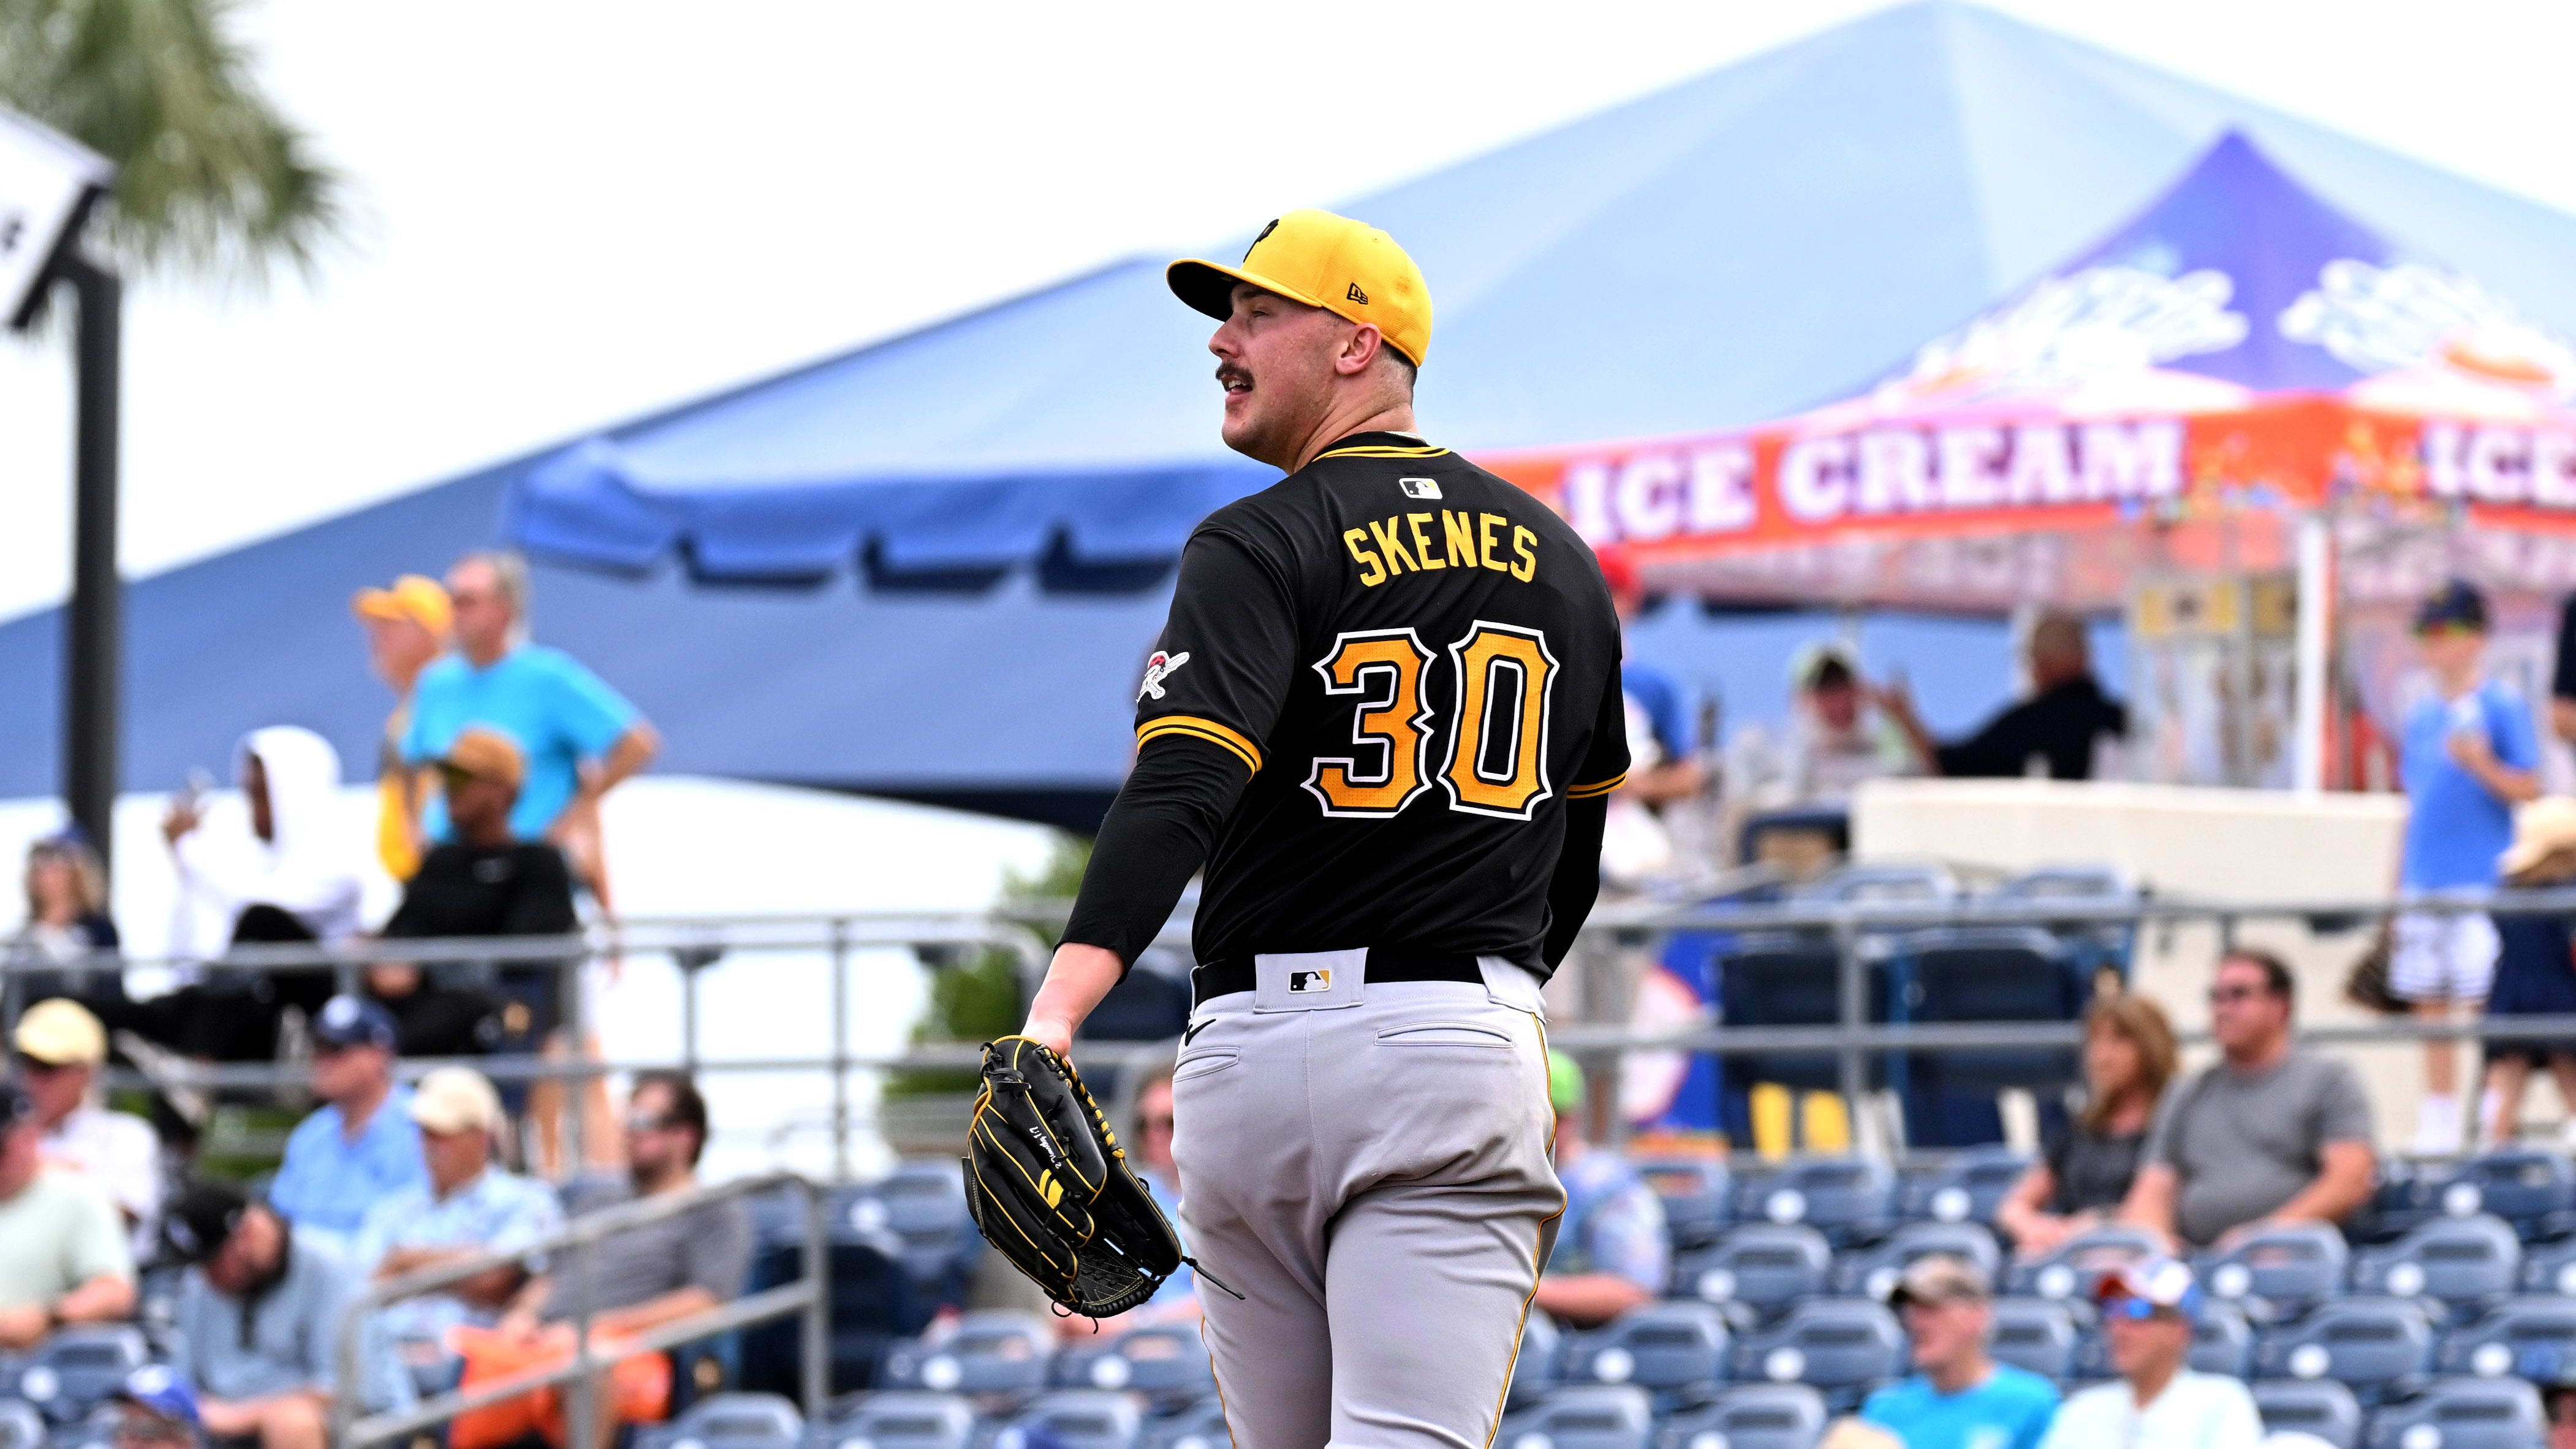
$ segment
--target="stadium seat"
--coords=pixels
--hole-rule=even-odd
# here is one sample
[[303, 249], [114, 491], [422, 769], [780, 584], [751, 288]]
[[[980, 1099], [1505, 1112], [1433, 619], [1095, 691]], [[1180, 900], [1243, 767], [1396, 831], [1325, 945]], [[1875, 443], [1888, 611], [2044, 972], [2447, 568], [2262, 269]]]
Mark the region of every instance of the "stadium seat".
[[2244, 1306], [2249, 1317], [2260, 1323], [2278, 1322], [2298, 1316], [2321, 1301], [2342, 1295], [2348, 1270], [2348, 1247], [2338, 1228], [2322, 1223], [2288, 1223], [2254, 1229], [2226, 1251], [2202, 1256], [2194, 1268], [2210, 1297]]
[[2576, 1164], [2561, 1154], [2533, 1149], [2509, 1149], [2490, 1152], [2462, 1163], [2435, 1193], [2442, 1212], [2462, 1218], [2484, 1211], [2508, 1221], [2525, 1241], [2553, 1240], [2576, 1232]]
[[1507, 1392], [1507, 1406], [1516, 1410], [1533, 1404], [1558, 1383], [1558, 1372], [1564, 1335], [1547, 1313], [1534, 1310], [1525, 1313], [1519, 1343]]
[[2372, 1244], [2391, 1242], [2424, 1223], [2444, 1215], [2437, 1199], [2442, 1180], [2426, 1175], [2416, 1164], [2400, 1158], [2382, 1157], [2372, 1198], [2346, 1225], [2347, 1234], [2355, 1243]]
[[2006, 1297], [1993, 1303], [1990, 1351], [1997, 1361], [2010, 1364], [2056, 1382], [2076, 1378], [2084, 1331], [2071, 1306], [2063, 1301], [2024, 1297]]
[[[2117, 867], [2097, 864], [2045, 866], [2004, 881], [1991, 894], [1998, 901], [2026, 904], [2061, 901], [2095, 904], [2136, 903], [2146, 893]], [[2045, 922], [2042, 927], [2058, 937], [2088, 981], [2106, 970], [2126, 980], [2134, 948], [2136, 926], [2130, 921], [2099, 922], [2070, 920]]]
[[[1907, 934], [1895, 943], [1906, 1020], [1924, 1023], [2071, 1022], [2080, 1018], [2091, 984], [2052, 934], [2030, 926], [1937, 927]], [[2036, 1089], [2062, 1088], [2077, 1078], [2076, 1051], [2070, 1047], [1943, 1049], [1910, 1056], [1911, 1083], [1926, 1089], [1981, 1092], [2011, 1087]]]
[[2576, 1237], [2555, 1243], [2530, 1245], [2524, 1252], [2520, 1275], [2520, 1289], [2526, 1293], [2555, 1293], [2576, 1297]]
[[2410, 1401], [2381, 1409], [2370, 1419], [2364, 1441], [2366, 1449], [2415, 1449], [2428, 1444], [2443, 1449], [2543, 1449], [2551, 1428], [2534, 1386], [2515, 1380], [2491, 1378], [2452, 1378], [2435, 1381]]
[[879, 1181], [834, 1194], [835, 1232], [844, 1227], [860, 1234], [891, 1233], [900, 1244], [899, 1255], [907, 1271], [937, 1306], [964, 1307], [967, 1281], [983, 1244], [968, 1211], [961, 1172], [955, 1162], [907, 1162]]
[[1737, 1221], [1811, 1225], [1837, 1246], [1874, 1241], [1892, 1226], [1895, 1190], [1894, 1172], [1886, 1162], [1873, 1158], [1836, 1156], [1797, 1159], [1768, 1170], [1738, 1178], [1736, 1213]]
[[1902, 1373], [1906, 1364], [1906, 1340], [1894, 1314], [1881, 1304], [1851, 1299], [1811, 1299], [1798, 1303], [1777, 1327], [1737, 1340], [1733, 1355], [1733, 1377], [1740, 1382], [1803, 1383], [1820, 1391], [1838, 1412], [1854, 1408], [1871, 1388]]
[[812, 1449], [836, 1449], [856, 1439], [878, 1449], [969, 1449], [978, 1419], [973, 1406], [965, 1397], [951, 1394], [897, 1391], [864, 1395], [838, 1416], [815, 1427]]
[[1828, 1410], [1820, 1393], [1801, 1384], [1749, 1384], [1725, 1389], [1709, 1402], [1677, 1412], [1668, 1419], [1657, 1437], [1657, 1449], [1814, 1449], [1828, 1422]]
[[0, 1399], [0, 1449], [44, 1449], [47, 1439], [47, 1428], [41, 1411], [34, 1405], [15, 1399]]
[[1558, 1389], [1533, 1409], [1506, 1416], [1494, 1441], [1498, 1449], [1643, 1449], [1649, 1449], [1653, 1422], [1651, 1399], [1645, 1390], [1631, 1385], [1589, 1384]]
[[[1231, 1437], [1221, 1402], [1211, 1401], [1168, 1417], [1151, 1421], [1145, 1427], [1142, 1442], [1145, 1449], [1230, 1449]], [[880, 1449], [895, 1449], [895, 1446], [880, 1446]]]
[[1560, 1376], [1565, 1383], [1633, 1384], [1658, 1393], [1721, 1381], [1727, 1376], [1730, 1333], [1723, 1315], [1714, 1304], [1687, 1301], [1668, 1301], [1637, 1306], [1602, 1328], [1574, 1336], [1563, 1348]]
[[2431, 1373], [2434, 1357], [2434, 1327], [2424, 1306], [2414, 1300], [2382, 1297], [2329, 1300], [2297, 1322], [2260, 1333], [2255, 1344], [2255, 1370], [2259, 1376], [2336, 1380], [2351, 1388], [2367, 1404], [2400, 1397], [2415, 1390]]
[[1758, 1223], [1732, 1229], [1716, 1246], [1677, 1257], [1671, 1295], [1717, 1304], [1726, 1309], [1739, 1328], [1783, 1311], [1798, 1300], [1828, 1293], [1833, 1254], [1824, 1236], [1811, 1226]]
[[[901, 1244], [890, 1231], [860, 1232], [838, 1218], [831, 1220], [825, 1260], [830, 1284], [827, 1365], [830, 1388], [837, 1393], [876, 1387], [877, 1366], [892, 1343], [925, 1330], [939, 1305], [928, 1298], [900, 1262]], [[741, 1388], [793, 1395], [800, 1387], [803, 1322], [801, 1315], [750, 1326], [741, 1331]], [[801, 1225], [792, 1239], [763, 1238], [756, 1246], [748, 1288], [757, 1292], [801, 1280], [804, 1269]]]
[[2008, 1291], [2017, 1294], [2090, 1302], [2102, 1275], [2128, 1263], [2162, 1254], [2161, 1240], [2145, 1229], [2123, 1224], [2106, 1224], [2079, 1233], [2039, 1260], [2015, 1263], [2006, 1275]]
[[2435, 1364], [2442, 1374], [2487, 1377], [2510, 1376], [2541, 1384], [2576, 1385], [2576, 1301], [2551, 1292], [2507, 1299], [2471, 1325], [2452, 1331], [2441, 1343]]
[[1098, 1390], [1068, 1390], [1046, 1394], [1033, 1401], [992, 1440], [991, 1449], [1138, 1449], [1144, 1418], [1136, 1400], [1127, 1394]]
[[2392, 1244], [2365, 1250], [2353, 1262], [2350, 1287], [2358, 1293], [2427, 1298], [2441, 1302], [2454, 1317], [2469, 1317], [2515, 1293], [2521, 1285], [2524, 1251], [2511, 1225], [2489, 1214], [2460, 1218], [2441, 1218], [2424, 1224]]
[[[1840, 955], [1831, 939], [1818, 934], [1762, 933], [1745, 934], [1721, 959], [1717, 968], [1721, 1020], [1728, 1026], [1827, 1026], [1842, 1021]], [[1767, 1082], [1803, 1090], [1837, 1091], [1841, 1088], [1840, 1059], [1830, 1051], [1731, 1053], [1722, 1060], [1727, 1082], [1739, 1086]], [[1889, 964], [1882, 958], [1863, 960], [1865, 1020], [1877, 1024], [1887, 1023], [1892, 989]], [[1872, 1057], [1866, 1079], [1871, 1086], [1885, 1083], [1884, 1058]], [[1863, 941], [1865, 959], [1874, 942]]]
[[2338, 1449], [2360, 1449], [2362, 1434], [2362, 1411], [2352, 1391], [2334, 1380], [2258, 1380], [2248, 1385], [2268, 1434], [2307, 1433]]
[[1991, 1225], [2001, 1203], [2028, 1172], [2031, 1159], [2007, 1146], [1969, 1148], [1908, 1172], [1900, 1185], [1899, 1218], [1909, 1221], [1972, 1222]]
[[1789, 900], [1804, 903], [1867, 904], [1932, 903], [1958, 899], [1963, 893], [1958, 880], [1947, 867], [1931, 862], [1875, 862], [1843, 865], [1811, 881], [1799, 883], [1788, 891]]
[[1058, 1350], [1050, 1369], [1050, 1381], [1058, 1388], [1083, 1388], [1140, 1393], [1166, 1407], [1179, 1407], [1213, 1395], [1216, 1385], [1206, 1345], [1195, 1327], [1160, 1325], [1131, 1330], [1095, 1345], [1081, 1342]]
[[676, 1449], [680, 1446], [700, 1446], [704, 1449], [804, 1449], [805, 1422], [793, 1402], [773, 1394], [721, 1393], [703, 1399], [667, 1423], [640, 1427], [636, 1432], [634, 1449]]
[[898, 1343], [888, 1352], [884, 1379], [890, 1387], [971, 1394], [1032, 1393], [1044, 1388], [1055, 1341], [1047, 1323], [1031, 1315], [1006, 1312], [984, 1312], [965, 1315], [946, 1339], [935, 1345], [916, 1340]]
[[1671, 1243], [1678, 1251], [1701, 1247], [1714, 1243], [1732, 1219], [1734, 1189], [1731, 1172], [1722, 1158], [1708, 1157], [1645, 1158], [1634, 1162], [1635, 1170], [1660, 1198]]
[[120, 1324], [77, 1326], [59, 1330], [19, 1362], [14, 1383], [0, 1382], [0, 1393], [36, 1406], [49, 1422], [58, 1426], [78, 1421], [107, 1399], [131, 1371], [150, 1360], [144, 1333], [136, 1326]]
[[1840, 1293], [1884, 1301], [1894, 1289], [1904, 1269], [1919, 1258], [1943, 1253], [1971, 1261], [1991, 1279], [1998, 1269], [2001, 1254], [1993, 1235], [1985, 1228], [1973, 1223], [1918, 1222], [1905, 1224], [1876, 1246], [1845, 1254], [1836, 1266], [1836, 1287]]

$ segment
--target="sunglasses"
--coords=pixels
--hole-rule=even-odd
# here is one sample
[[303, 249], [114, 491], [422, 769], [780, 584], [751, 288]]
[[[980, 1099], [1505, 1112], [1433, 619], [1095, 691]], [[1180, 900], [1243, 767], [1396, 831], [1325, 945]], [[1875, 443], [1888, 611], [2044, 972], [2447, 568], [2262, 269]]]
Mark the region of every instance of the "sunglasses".
[[2179, 1320], [2179, 1310], [2164, 1307], [2134, 1296], [2120, 1296], [2103, 1304], [2102, 1312], [2107, 1319], [2137, 1322]]
[[2229, 1004], [2269, 996], [2269, 992], [2263, 988], [2243, 986], [2234, 987], [2212, 988], [2207, 994], [2207, 1001], [2213, 1006]]
[[624, 1130], [631, 1134], [643, 1134], [669, 1130], [674, 1124], [667, 1118], [653, 1115], [637, 1114], [628, 1116], [624, 1123]]

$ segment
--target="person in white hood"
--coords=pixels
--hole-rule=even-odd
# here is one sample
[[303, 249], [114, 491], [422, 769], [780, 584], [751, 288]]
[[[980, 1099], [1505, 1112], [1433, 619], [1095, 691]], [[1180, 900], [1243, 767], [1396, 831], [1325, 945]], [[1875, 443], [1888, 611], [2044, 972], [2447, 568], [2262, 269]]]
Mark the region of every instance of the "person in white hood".
[[[179, 883], [171, 953], [182, 958], [213, 958], [234, 944], [312, 941], [337, 944], [360, 933], [361, 882], [350, 842], [330, 828], [333, 798], [340, 784], [340, 761], [329, 741], [302, 726], [274, 726], [250, 732], [236, 748], [237, 777], [248, 807], [248, 831], [207, 826], [194, 799], [175, 801], [163, 824]], [[170, 1014], [172, 1044], [195, 1055], [234, 1060], [274, 1054], [276, 1012], [287, 1003], [315, 1006], [332, 992], [329, 968], [281, 974], [218, 970], [179, 994], [182, 1005]]]

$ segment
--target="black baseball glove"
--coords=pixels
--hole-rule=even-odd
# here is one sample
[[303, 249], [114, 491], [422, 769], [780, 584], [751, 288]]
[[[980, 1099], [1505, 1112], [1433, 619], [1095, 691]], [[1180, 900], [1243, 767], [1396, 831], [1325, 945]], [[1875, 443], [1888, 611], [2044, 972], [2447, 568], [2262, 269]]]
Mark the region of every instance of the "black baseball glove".
[[1014, 1035], [986, 1045], [964, 1167], [969, 1209], [982, 1236], [1066, 1310], [1096, 1318], [1119, 1314], [1145, 1301], [1186, 1260], [1176, 1236], [1144, 1185], [1132, 1173], [1105, 1117], [1069, 1063], [1036, 1040]]

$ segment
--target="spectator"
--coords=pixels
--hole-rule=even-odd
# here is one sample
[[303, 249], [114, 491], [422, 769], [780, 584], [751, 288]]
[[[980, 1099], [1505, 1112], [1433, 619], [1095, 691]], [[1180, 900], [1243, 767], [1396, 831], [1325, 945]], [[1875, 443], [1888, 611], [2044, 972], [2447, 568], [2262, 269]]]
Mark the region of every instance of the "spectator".
[[[2546, 1449], [2576, 1449], [2576, 1386], [2554, 1386], [2541, 1389], [2544, 1408], [2550, 1426]], [[2571, 608], [2576, 608], [2576, 600], [2571, 600]]]
[[50, 997], [63, 996], [123, 1004], [125, 997], [120, 969], [111, 958], [120, 945], [119, 933], [107, 912], [106, 876], [98, 855], [74, 826], [60, 834], [35, 841], [29, 848], [24, 877], [27, 919], [10, 945], [9, 955], [20, 967], [46, 964], [57, 969], [13, 974], [5, 984], [17, 1010]]
[[149, 1125], [137, 1116], [104, 1109], [93, 1101], [96, 1076], [107, 1057], [106, 1033], [97, 1018], [74, 1000], [55, 998], [38, 1003], [19, 1019], [13, 1038], [25, 1091], [35, 1103], [41, 1155], [49, 1168], [84, 1178], [118, 1209], [138, 1259], [149, 1255], [155, 1237], [162, 1190], [158, 1138]]
[[[559, 1278], [544, 1279], [514, 1307], [501, 1326], [522, 1337], [538, 1335], [540, 1318], [561, 1329], [587, 1306], [597, 1332], [628, 1337], [737, 1297], [747, 1280], [751, 1246], [749, 1211], [740, 1199], [729, 1199], [618, 1233], [602, 1242], [590, 1255], [586, 1284]], [[697, 1186], [696, 1167], [708, 1137], [705, 1102], [687, 1076], [666, 1072], [639, 1073], [631, 1093], [624, 1136], [629, 1168], [629, 1184], [588, 1207], [684, 1192]]]
[[[608, 903], [598, 832], [598, 803], [613, 787], [646, 765], [658, 749], [658, 737], [631, 704], [568, 654], [527, 641], [528, 585], [525, 564], [513, 554], [476, 553], [457, 562], [447, 579], [459, 652], [430, 665], [419, 678], [402, 758], [415, 767], [445, 759], [458, 733], [477, 723], [505, 733], [525, 754], [524, 781], [511, 815], [512, 834], [518, 839], [550, 841], [564, 848], [604, 906]], [[444, 802], [432, 802], [426, 817], [426, 835], [433, 840], [456, 839]]]
[[445, 1057], [478, 1055], [492, 1050], [500, 1034], [500, 1016], [490, 996], [478, 989], [442, 985], [419, 964], [410, 962], [380, 962], [369, 965], [363, 977], [363, 995], [386, 1012], [396, 1026], [396, 1053], [412, 1057]]
[[1865, 780], [1920, 773], [1910, 742], [1861, 679], [1858, 659], [1840, 642], [1827, 642], [1803, 650], [1792, 676], [1798, 695], [1784, 766], [1788, 803], [1847, 802]]
[[[2512, 807], [2538, 796], [2538, 749], [2526, 704], [2505, 685], [2481, 677], [2488, 618], [2484, 596], [2457, 580], [2426, 598], [2415, 617], [2420, 653], [2434, 688], [2407, 711], [2401, 739], [2400, 773], [2410, 804], [2398, 881], [2405, 894], [2482, 897], [2498, 883], [2498, 859], [2512, 842]], [[2394, 921], [2390, 989], [2422, 1018], [2443, 1021], [2457, 1003], [2474, 1014], [2489, 994], [2498, 948], [2495, 926], [2482, 911], [2407, 912]], [[2421, 1154], [2449, 1154], [2462, 1147], [2463, 1118], [2457, 1092], [2456, 1042], [2441, 1038], [2424, 1042], [2426, 1092], [2420, 1103], [2414, 1149]]]
[[[1673, 840], [1660, 812], [1701, 794], [1706, 776], [1694, 746], [1684, 692], [1672, 675], [1633, 657], [1623, 659], [1621, 669], [1631, 766], [1614, 798], [1604, 827], [1603, 866], [1605, 877], [1623, 886], [1639, 886], [1673, 873], [1676, 864]], [[1599, 562], [1623, 627], [1641, 612], [1646, 598], [1632, 557], [1616, 546], [1599, 551]]]
[[[551, 1189], [495, 1165], [493, 1148], [505, 1122], [498, 1094], [483, 1076], [467, 1068], [445, 1067], [424, 1075], [411, 1096], [410, 1115], [419, 1128], [429, 1181], [396, 1191], [368, 1210], [351, 1255], [358, 1268], [381, 1280], [490, 1253], [519, 1252], [561, 1230], [564, 1218]], [[397, 1301], [386, 1310], [386, 1331], [422, 1381], [432, 1380], [451, 1363], [445, 1344], [447, 1330], [461, 1322], [490, 1326], [525, 1292], [543, 1266], [495, 1267], [444, 1292]]]
[[[230, 1185], [198, 1182], [182, 1193], [172, 1209], [167, 1237], [187, 1266], [181, 1281], [171, 1337], [173, 1367], [193, 1385], [204, 1430], [217, 1441], [255, 1442], [259, 1449], [324, 1449], [337, 1374], [341, 1329], [362, 1280], [337, 1254], [310, 1241], [267, 1204], [252, 1202]], [[363, 1379], [356, 1392], [366, 1408], [376, 1411], [408, 1407], [414, 1395], [408, 1378], [370, 1324], [359, 1357]]]
[[[2501, 912], [2494, 917], [2499, 943], [2496, 973], [2486, 1010], [2489, 1017], [2576, 1015], [2576, 948], [2566, 916]], [[2545, 1065], [2555, 1079], [2568, 1115], [2567, 1136], [2576, 1143], [2576, 1042], [2515, 1041], [2488, 1046], [2482, 1122], [2487, 1141], [2502, 1146], [2517, 1136], [2523, 1098], [2533, 1066]], [[2563, 890], [2576, 883], [2576, 799], [2550, 797], [2533, 801], [2516, 812], [2514, 840], [2498, 863], [2508, 885], [2516, 889]]]
[[2178, 1066], [2178, 1046], [2164, 1012], [2147, 997], [2126, 993], [2097, 998], [2086, 1014], [2084, 1058], [2088, 1098], [2082, 1115], [2052, 1136], [2042, 1156], [1999, 1207], [1996, 1222], [2024, 1257], [2039, 1257], [2117, 1213], [2133, 1186], [2149, 1129]]
[[0, 1350], [25, 1350], [65, 1324], [113, 1321], [130, 1315], [135, 1302], [135, 1271], [130, 1249], [114, 1208], [95, 1187], [71, 1175], [43, 1169], [35, 1101], [17, 1085], [0, 1078]]
[[[523, 754], [505, 734], [478, 725], [455, 735], [438, 766], [454, 839], [431, 848], [382, 934], [389, 939], [570, 935], [579, 929], [566, 860], [557, 846], [514, 836], [512, 817], [526, 769]], [[498, 981], [507, 1003], [506, 1029], [512, 1037], [533, 1043], [549, 1039], [560, 1019], [560, 972], [556, 966], [504, 963]]]
[[323, 1104], [293, 1130], [269, 1194], [269, 1203], [309, 1243], [344, 1250], [376, 1203], [429, 1184], [419, 1129], [411, 1116], [412, 1094], [395, 1083], [392, 1072], [397, 1034], [393, 1020], [379, 1005], [355, 996], [333, 997], [315, 1017], [311, 1090]]
[[166, 1365], [155, 1363], [134, 1369], [109, 1397], [118, 1413], [113, 1442], [116, 1449], [196, 1449], [203, 1443], [203, 1424], [196, 1397], [183, 1378]]
[[1549, 1053], [1549, 1092], [1555, 1115], [1554, 1155], [1567, 1200], [1553, 1249], [1537, 1285], [1533, 1305], [1576, 1327], [1595, 1327], [1660, 1296], [1669, 1275], [1671, 1250], [1660, 1200], [1622, 1156], [1584, 1141], [1585, 1078], [1575, 1061], [1561, 1053]]
[[2256, 1449], [2265, 1436], [2260, 1417], [2245, 1385], [2231, 1378], [2194, 1372], [2185, 1365], [2202, 1299], [2188, 1266], [2170, 1259], [2150, 1259], [2124, 1267], [2104, 1279], [2098, 1296], [2111, 1359], [2120, 1380], [2083, 1389], [2065, 1403], [2044, 1441], [2045, 1449], [2092, 1449], [2112, 1445], [2159, 1449]]
[[[341, 782], [338, 757], [326, 739], [302, 727], [280, 726], [253, 731], [237, 751], [238, 775], [249, 811], [249, 833], [208, 832], [193, 794], [174, 802], [162, 826], [180, 882], [171, 949], [178, 956], [204, 959], [234, 944], [344, 942], [359, 932], [360, 879], [329, 827], [332, 798]], [[327, 966], [283, 971], [214, 970], [158, 1002], [150, 1034], [193, 1056], [229, 1061], [272, 1059], [276, 1055], [279, 1012], [289, 1004], [310, 1013], [332, 994], [334, 974]]]
[[396, 881], [408, 880], [419, 867], [421, 855], [420, 825], [425, 781], [402, 757], [401, 744], [409, 728], [414, 688], [421, 673], [446, 649], [454, 618], [446, 589], [436, 581], [419, 575], [402, 575], [388, 588], [369, 588], [357, 592], [351, 607], [365, 628], [371, 667], [395, 693], [395, 705], [383, 729], [378, 760], [379, 811], [376, 841], [378, 857]]
[[2284, 963], [2267, 952], [2241, 947], [2220, 960], [2209, 995], [2211, 1028], [2223, 1057], [2169, 1095], [2149, 1133], [2143, 1161], [2121, 1216], [2201, 1249], [2243, 1228], [2267, 1222], [2340, 1222], [2369, 1198], [2376, 1178], [2370, 1105], [2358, 1077], [2346, 1061], [2293, 1050], [2294, 981]]
[[1944, 745], [1931, 735], [1902, 686], [1882, 691], [1878, 701], [1937, 774], [1951, 777], [2021, 777], [2042, 762], [2050, 779], [2081, 780], [2093, 778], [2098, 744], [2103, 735], [2126, 738], [2129, 726], [2126, 708], [2105, 694], [2093, 675], [2084, 621], [2076, 615], [2053, 611], [2042, 615], [2033, 626], [2026, 649], [2032, 695], [1994, 717], [1969, 739]]
[[1992, 1324], [1992, 1289], [1984, 1272], [1965, 1259], [1934, 1253], [1909, 1264], [1891, 1298], [1908, 1332], [1915, 1374], [1873, 1392], [1864, 1403], [1860, 1417], [1895, 1432], [1907, 1449], [2036, 1449], [2057, 1407], [2059, 1395], [2052, 1383], [2024, 1369], [1996, 1363], [1986, 1350]]

